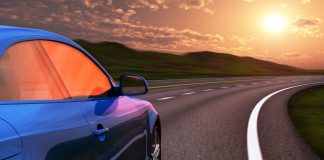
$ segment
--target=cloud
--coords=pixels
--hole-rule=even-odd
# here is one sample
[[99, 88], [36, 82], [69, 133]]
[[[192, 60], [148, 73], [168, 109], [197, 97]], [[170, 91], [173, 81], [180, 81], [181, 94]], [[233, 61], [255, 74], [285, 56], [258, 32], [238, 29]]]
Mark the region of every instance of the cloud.
[[[24, 2], [9, 1], [5, 4], [10, 7], [0, 11], [0, 21], [7, 25], [45, 29], [51, 31], [64, 35], [73, 39], [85, 39], [93, 41], [113, 41], [123, 43], [136, 48], [154, 50], [161, 50], [179, 52], [183, 52], [197, 50], [205, 50], [224, 51], [227, 49], [222, 46], [225, 39], [223, 36], [216, 34], [208, 34], [189, 29], [177, 29], [170, 27], [160, 27], [143, 24], [132, 17], [137, 15], [136, 7], [132, 8], [127, 6], [131, 4], [145, 4], [141, 7], [148, 7], [148, 9], [154, 11], [154, 4], [160, 8], [168, 2], [164, 0], [144, 1], [146, 0], [132, 1], [135, 3], [127, 3], [128, 5], [118, 5], [116, 0], [108, 4], [106, 0], [83, 0], [78, 3], [67, 1], [29, 1], [28, 5]], [[204, 7], [206, 3], [202, 4], [193, 2], [190, 4], [198, 6]], [[35, 13], [33, 14], [25, 14], [27, 13]]]
[[125, 21], [129, 21], [129, 19], [131, 16], [136, 14], [136, 11], [135, 11], [131, 9], [130, 9], [123, 15], [122, 19]]
[[152, 11], [157, 11], [161, 9], [166, 9], [170, 7], [168, 6], [172, 4], [178, 6], [178, 8], [186, 10], [194, 9], [201, 10], [207, 13], [212, 14], [215, 12], [211, 9], [207, 7], [212, 4], [213, 4], [215, 0], [173, 0], [175, 1], [169, 0], [135, 0], [137, 1], [129, 0], [125, 0], [127, 3], [129, 8], [134, 9], [143, 8], [147, 8]]
[[305, 4], [310, 3], [312, 1], [310, 0], [302, 0], [302, 3]]
[[90, 8], [94, 8], [99, 4], [95, 2], [96, 1], [88, 0], [82, 0], [83, 4], [87, 7]]
[[[190, 29], [178, 29], [166, 26], [162, 27], [144, 24], [138, 21], [137, 13], [141, 9], [147, 9], [155, 12], [148, 4], [156, 4], [160, 10], [163, 5], [167, 5], [171, 1], [159, 0], [152, 0], [147, 3], [142, 0], [126, 3], [119, 1], [111, 1], [108, 5], [106, 0], [99, 0], [95, 1], [88, 0], [84, 0], [77, 3], [69, 1], [31, 1], [27, 6], [25, 2], [8, 1], [6, 9], [0, 12], [0, 21], [7, 25], [45, 29], [51, 31], [61, 34], [73, 39], [86, 39], [92, 41], [110, 41], [119, 42], [140, 49], [170, 51], [177, 53], [202, 50], [207, 50], [237, 54], [245, 54], [252, 55], [253, 49], [248, 45], [258, 39], [256, 36], [233, 36], [225, 37], [219, 34], [213, 34], [203, 33]], [[186, 8], [189, 9], [198, 9], [202, 10], [207, 9], [206, 6], [211, 4], [211, 1], [197, 2], [190, 1], [191, 6], [195, 6], [199, 8]], [[137, 8], [128, 6], [135, 3], [147, 4], [140, 6], [149, 8]], [[19, 20], [7, 15], [15, 15]], [[231, 41], [235, 42], [230, 45], [226, 45]], [[116, 3], [121, 2], [123, 5]], [[35, 13], [33, 14], [25, 14], [27, 13]]]
[[258, 37], [254, 36], [241, 37], [237, 36], [229, 36], [228, 39], [236, 42], [243, 46], [245, 46], [254, 41], [259, 39]]
[[0, 3], [0, 8], [3, 9], [8, 7], [6, 4]]
[[19, 17], [16, 15], [10, 15], [9, 18], [13, 20], [17, 20]]
[[214, 13], [211, 9], [207, 8], [207, 6], [214, 3], [214, 1], [212, 0], [180, 0], [179, 8], [182, 9], [186, 10], [193, 9], [201, 9], [207, 13], [212, 14]]
[[119, 8], [115, 10], [116, 13], [123, 14], [124, 13], [123, 9]]
[[324, 61], [320, 60], [324, 58], [324, 52], [320, 50], [314, 50], [312, 51], [306, 51], [308, 52], [302, 51], [296, 51], [284, 52], [279, 54], [275, 54], [278, 56], [269, 58], [271, 61], [271, 59], [277, 61], [277, 62], [290, 65], [303, 68], [316, 69], [323, 68], [324, 64]]
[[293, 22], [291, 31], [293, 32], [291, 33], [295, 33], [303, 37], [322, 37], [323, 35], [324, 34], [320, 32], [320, 26], [322, 22], [320, 18], [312, 17], [308, 17], [298, 16]]
[[300, 57], [306, 58], [304, 57], [308, 55], [306, 55], [301, 53], [301, 52], [294, 51], [292, 52], [286, 52], [278, 55], [281, 55], [281, 57], [292, 58], [292, 59], [297, 58], [302, 58]]
[[166, 9], [168, 8], [167, 3], [168, 5], [168, 1], [166, 0], [155, 0], [151, 1], [147, 0], [135, 0], [137, 1], [132, 1], [128, 2], [129, 5], [128, 6], [133, 9], [140, 8], [147, 8], [151, 10], [152, 11], [157, 11], [162, 8], [162, 9]]

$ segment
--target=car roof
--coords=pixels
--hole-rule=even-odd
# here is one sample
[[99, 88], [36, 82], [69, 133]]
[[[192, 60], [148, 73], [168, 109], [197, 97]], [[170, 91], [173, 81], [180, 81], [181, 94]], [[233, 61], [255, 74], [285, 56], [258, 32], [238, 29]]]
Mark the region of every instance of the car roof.
[[38, 29], [26, 28], [15, 27], [7, 26], [1, 26], [0, 24], [0, 60], [3, 55], [6, 49], [10, 47], [12, 45], [23, 41], [34, 40], [49, 40], [56, 41], [70, 45], [79, 49], [88, 54], [85, 50], [73, 41], [65, 37], [51, 32]]

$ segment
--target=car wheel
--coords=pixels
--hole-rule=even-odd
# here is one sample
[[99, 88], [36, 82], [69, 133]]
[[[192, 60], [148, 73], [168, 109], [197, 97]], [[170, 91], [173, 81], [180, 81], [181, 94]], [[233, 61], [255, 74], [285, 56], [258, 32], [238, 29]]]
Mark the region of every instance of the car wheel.
[[151, 158], [149, 159], [154, 160], [161, 160], [161, 142], [160, 129], [158, 125], [155, 125], [153, 129], [153, 131], [151, 137], [151, 150], [150, 154]]

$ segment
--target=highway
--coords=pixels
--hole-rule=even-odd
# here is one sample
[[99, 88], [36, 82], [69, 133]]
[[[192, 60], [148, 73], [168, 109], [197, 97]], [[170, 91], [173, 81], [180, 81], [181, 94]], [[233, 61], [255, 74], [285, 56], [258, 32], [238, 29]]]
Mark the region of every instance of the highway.
[[320, 159], [302, 138], [293, 125], [289, 117], [287, 110], [287, 103], [289, 99], [293, 94], [306, 88], [324, 83], [324, 76], [295, 76], [273, 77], [235, 77], [213, 78], [187, 79], [161, 80], [153, 80], [148, 82], [150, 87], [149, 94], [139, 97], [152, 102], [160, 114], [162, 126], [162, 159], [172, 160], [205, 159], [238, 160], [253, 159], [275, 160], [282, 159], [305, 160]]

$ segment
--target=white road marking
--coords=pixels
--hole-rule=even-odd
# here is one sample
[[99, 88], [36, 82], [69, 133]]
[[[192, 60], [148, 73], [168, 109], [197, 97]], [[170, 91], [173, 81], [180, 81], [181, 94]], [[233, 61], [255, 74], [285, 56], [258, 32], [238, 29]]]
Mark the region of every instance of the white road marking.
[[248, 159], [251, 160], [263, 160], [262, 153], [260, 147], [258, 136], [257, 123], [259, 113], [264, 103], [273, 96], [279, 93], [290, 89], [308, 85], [323, 83], [324, 83], [324, 82], [314, 82], [316, 83], [311, 83], [298, 85], [285, 88], [274, 92], [268, 95], [259, 101], [254, 108], [250, 116], [248, 124], [247, 133], [247, 141]]
[[205, 89], [201, 91], [206, 92], [214, 90], [215, 89]]
[[174, 98], [175, 97], [166, 97], [157, 99], [156, 100], [160, 101]]
[[224, 89], [226, 89], [230, 87], [224, 86], [219, 88]]
[[239, 84], [241, 85], [235, 85], [238, 87], [242, 87], [246, 85]]
[[189, 95], [197, 93], [195, 92], [189, 92], [181, 94], [182, 95]]

